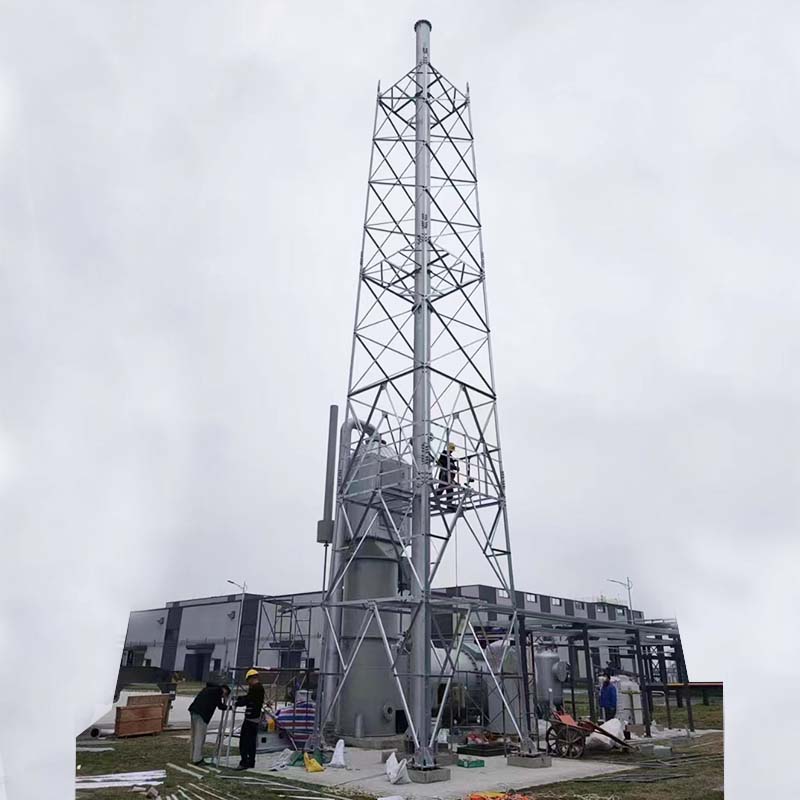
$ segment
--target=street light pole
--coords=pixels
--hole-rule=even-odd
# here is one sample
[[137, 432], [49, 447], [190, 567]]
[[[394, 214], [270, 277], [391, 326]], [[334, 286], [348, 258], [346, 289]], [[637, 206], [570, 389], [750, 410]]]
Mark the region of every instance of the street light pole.
[[631, 594], [631, 590], [633, 585], [631, 579], [626, 576], [625, 582], [614, 579], [606, 579], [610, 582], [613, 582], [625, 587], [627, 590], [629, 603], [628, 608], [628, 620], [631, 625], [633, 622], [633, 612]]

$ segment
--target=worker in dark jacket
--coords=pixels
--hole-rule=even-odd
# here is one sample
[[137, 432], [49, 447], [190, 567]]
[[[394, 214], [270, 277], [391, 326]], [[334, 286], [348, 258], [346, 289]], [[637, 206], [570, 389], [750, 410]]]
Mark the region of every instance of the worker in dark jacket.
[[459, 471], [458, 459], [453, 455], [456, 448], [455, 444], [450, 441], [437, 459], [438, 473], [437, 487], [435, 491], [436, 496], [440, 499], [444, 496], [448, 510], [455, 510], [453, 499], [454, 489], [457, 484]]
[[209, 682], [204, 689], [195, 697], [189, 708], [191, 723], [191, 760], [193, 764], [203, 764], [203, 748], [209, 723], [216, 709], [225, 710], [230, 690], [227, 685], [217, 685]]
[[243, 770], [255, 767], [255, 761], [258, 727], [260, 721], [265, 695], [264, 689], [261, 683], [258, 670], [252, 668], [246, 672], [245, 678], [249, 688], [247, 694], [236, 699], [236, 706], [245, 706], [244, 720], [241, 726], [239, 747], [240, 751], [240, 763], [236, 769]]
[[611, 683], [611, 679], [609, 673], [605, 673], [604, 680], [601, 686], [600, 695], [600, 707], [603, 713], [605, 721], [607, 721], [615, 717], [617, 712], [617, 688]]

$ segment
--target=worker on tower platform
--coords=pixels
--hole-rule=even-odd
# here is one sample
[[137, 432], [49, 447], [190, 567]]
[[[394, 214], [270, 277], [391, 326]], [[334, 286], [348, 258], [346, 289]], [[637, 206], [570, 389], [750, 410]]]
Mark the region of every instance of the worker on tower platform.
[[441, 499], [444, 495], [448, 510], [454, 511], [456, 507], [453, 503], [454, 489], [458, 482], [459, 466], [458, 461], [453, 454], [456, 449], [456, 444], [449, 442], [438, 458], [437, 463], [439, 468], [438, 475], [438, 484], [434, 494]]
[[240, 751], [240, 763], [235, 769], [244, 770], [255, 767], [255, 761], [258, 729], [265, 697], [265, 692], [260, 680], [259, 672], [255, 669], [249, 669], [244, 676], [249, 688], [247, 694], [236, 699], [236, 706], [245, 706], [244, 719], [241, 726], [239, 747]]

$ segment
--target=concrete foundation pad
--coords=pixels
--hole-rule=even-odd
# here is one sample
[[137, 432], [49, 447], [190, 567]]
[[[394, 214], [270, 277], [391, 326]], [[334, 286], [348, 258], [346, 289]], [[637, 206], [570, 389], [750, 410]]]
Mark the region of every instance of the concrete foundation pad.
[[340, 738], [344, 739], [346, 746], [362, 749], [383, 750], [396, 750], [399, 759], [401, 753], [403, 753], [405, 748], [405, 737], [400, 735], [393, 736], [373, 737], [357, 737], [344, 735]]
[[424, 784], [433, 783], [437, 783], [450, 780], [451, 770], [445, 767], [437, 767], [430, 769], [419, 769], [408, 767], [408, 773], [409, 777], [413, 783]]
[[[256, 769], [247, 773], [253, 776], [260, 775], [276, 781], [290, 779], [319, 787], [341, 788], [346, 791], [374, 797], [400, 795], [409, 800], [426, 800], [434, 796], [440, 800], [461, 800], [472, 792], [517, 790], [544, 784], [619, 772], [632, 768], [592, 759], [552, 759], [552, 766], [546, 770], [507, 765], [505, 756], [484, 757], [485, 767], [475, 768], [451, 767], [449, 780], [436, 783], [435, 792], [427, 784], [411, 783], [400, 786], [390, 784], [385, 773], [385, 767], [379, 761], [379, 754], [374, 751], [347, 747], [344, 755], [350, 769], [327, 769], [321, 773], [307, 773], [301, 766], [270, 773], [268, 769], [275, 756], [256, 755]], [[231, 766], [238, 762], [238, 754], [231, 757]]]
[[506, 765], [530, 769], [543, 768], [552, 766], [552, 758], [548, 755], [510, 755], [506, 757]]

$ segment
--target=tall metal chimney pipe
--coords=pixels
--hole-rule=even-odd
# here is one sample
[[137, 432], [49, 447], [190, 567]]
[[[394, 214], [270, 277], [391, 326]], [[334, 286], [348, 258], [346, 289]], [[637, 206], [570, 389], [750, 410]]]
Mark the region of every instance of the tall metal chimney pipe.
[[418, 20], [414, 27], [416, 35], [415, 164], [415, 275], [414, 298], [414, 373], [412, 442], [413, 464], [413, 486], [411, 532], [412, 562], [421, 584], [412, 579], [412, 595], [418, 603], [411, 632], [411, 660], [410, 705], [420, 744], [414, 757], [415, 765], [421, 767], [434, 766], [433, 756], [428, 746], [431, 732], [431, 699], [429, 695], [429, 679], [431, 668], [430, 605], [430, 502], [431, 480], [430, 449], [430, 308], [429, 304], [430, 170], [430, 114], [428, 100], [430, 73], [430, 43], [431, 23], [426, 20]]
[[332, 544], [334, 528], [332, 511], [335, 479], [338, 409], [338, 405], [330, 405], [329, 428], [326, 467], [325, 489], [323, 507], [323, 516], [317, 525], [317, 543]]

